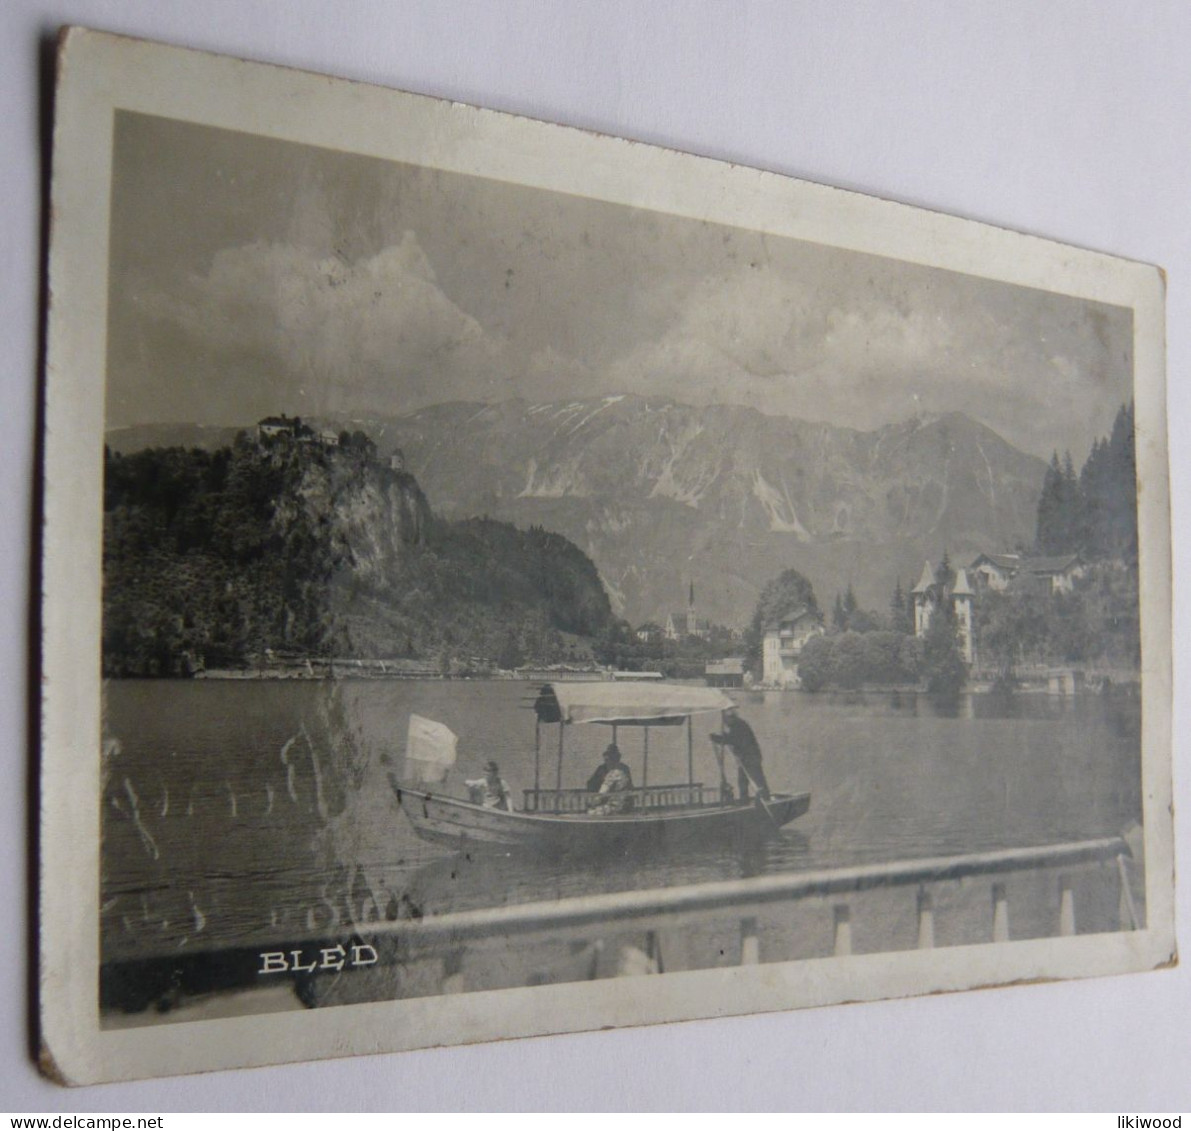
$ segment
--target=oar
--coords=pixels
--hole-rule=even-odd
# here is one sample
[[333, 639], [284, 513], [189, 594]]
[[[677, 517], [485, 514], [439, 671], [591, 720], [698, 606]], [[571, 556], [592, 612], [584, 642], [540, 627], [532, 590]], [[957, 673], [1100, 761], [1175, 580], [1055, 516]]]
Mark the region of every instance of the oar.
[[724, 766], [724, 753], [722, 741], [714, 737], [712, 739], [714, 752], [716, 757], [720, 777], [721, 801], [731, 788], [726, 776]]
[[752, 786], [758, 802], [760, 803], [770, 821], [773, 825], [775, 829], [780, 829], [781, 825], [778, 821], [770, 807], [768, 801], [762, 795], [762, 791], [747, 769], [738, 762], [738, 764], [745, 774]]
[[[771, 809], [767, 800], [763, 797], [761, 788], [745, 766], [733, 755], [738, 765], [752, 786], [757, 800], [761, 805], [775, 829], [780, 829], [781, 825]], [[713, 740], [713, 744], [716, 748], [717, 756], [722, 759], [722, 741]], [[721, 762], [721, 778], [723, 778], [722, 761]]]

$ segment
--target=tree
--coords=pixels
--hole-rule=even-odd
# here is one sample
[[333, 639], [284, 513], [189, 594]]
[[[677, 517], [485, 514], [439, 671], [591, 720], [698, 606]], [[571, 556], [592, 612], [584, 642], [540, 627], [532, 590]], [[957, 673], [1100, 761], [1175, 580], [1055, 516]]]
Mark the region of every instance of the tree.
[[933, 694], [948, 697], [957, 695], [967, 680], [967, 670], [961, 654], [954, 616], [949, 607], [949, 602], [945, 602], [932, 618], [923, 642], [923, 671], [927, 680], [927, 690]]
[[903, 635], [898, 650], [898, 666], [907, 681], [916, 681], [921, 675], [924, 662], [924, 648], [922, 640], [912, 635]]
[[1078, 477], [1069, 451], [1061, 461], [1055, 451], [1045, 474], [1038, 504], [1035, 551], [1055, 555], [1079, 552], [1089, 560], [1112, 559], [1134, 564], [1136, 560], [1136, 474], [1133, 403], [1120, 407], [1109, 437], [1096, 439]]
[[1125, 562], [1135, 567], [1137, 562], [1137, 499], [1134, 410], [1131, 402], [1119, 410], [1108, 442], [1106, 482], [1103, 501], [1104, 513], [1104, 528], [1102, 536], [1105, 555]]
[[953, 587], [956, 576], [948, 551], [945, 547], [936, 577], [940, 593], [945, 597]]
[[882, 631], [885, 627], [882, 619], [877, 613], [862, 609], [857, 609], [847, 615], [847, 629], [862, 634]]
[[865, 644], [864, 637], [857, 633], [847, 631], [833, 640], [831, 667], [833, 681], [840, 687], [849, 690], [856, 689], [862, 686], [867, 677]]
[[497, 666], [505, 670], [512, 670], [522, 666], [525, 662], [525, 657], [515, 632], [511, 630], [506, 635], [505, 642], [497, 658]]
[[804, 610], [821, 622], [821, 616], [811, 584], [807, 578], [794, 569], [787, 569], [766, 584], [762, 590], [744, 640], [746, 658], [751, 671], [759, 675], [762, 667], [761, 654], [763, 635], [767, 627]]
[[805, 643], [800, 654], [798, 664], [798, 673], [802, 688], [810, 692], [821, 690], [829, 683], [832, 677], [832, 640], [824, 636], [814, 636]]
[[890, 627], [892, 631], [907, 634], [913, 631], [913, 617], [908, 614], [906, 596], [899, 578], [890, 602]]
[[1056, 450], [1045, 473], [1037, 510], [1036, 533], [1036, 550], [1047, 555], [1063, 552], [1064, 504], [1064, 488], [1061, 464]]
[[832, 617], [832, 626], [835, 631], [839, 633], [846, 631], [848, 623], [847, 613], [844, 607], [841, 596], [837, 591], [833, 608]]

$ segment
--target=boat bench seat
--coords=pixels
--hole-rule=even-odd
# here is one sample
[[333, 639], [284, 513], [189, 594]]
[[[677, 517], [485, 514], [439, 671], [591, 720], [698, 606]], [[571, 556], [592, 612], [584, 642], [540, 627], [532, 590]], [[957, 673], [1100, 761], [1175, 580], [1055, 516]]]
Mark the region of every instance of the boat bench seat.
[[679, 807], [699, 806], [705, 803], [703, 783], [679, 783], [640, 787], [618, 792], [614, 795], [594, 793], [582, 788], [557, 790], [541, 789], [527, 789], [523, 791], [524, 799], [523, 810], [532, 813], [584, 813], [601, 800], [606, 801], [612, 796], [623, 802], [626, 809], [651, 810]]

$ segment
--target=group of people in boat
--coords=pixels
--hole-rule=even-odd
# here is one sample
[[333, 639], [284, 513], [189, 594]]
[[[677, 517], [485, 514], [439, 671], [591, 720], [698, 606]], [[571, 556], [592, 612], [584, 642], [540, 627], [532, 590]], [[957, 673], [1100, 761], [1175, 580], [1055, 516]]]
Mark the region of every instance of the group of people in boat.
[[[751, 727], [734, 707], [724, 712], [723, 731], [709, 736], [718, 751], [729, 750], [737, 761], [739, 800], [750, 800], [750, 786], [762, 802], [769, 800], [770, 791], [763, 767], [761, 748]], [[632, 773], [623, 760], [618, 747], [614, 741], [605, 748], [601, 761], [587, 781], [585, 790], [592, 795], [587, 812], [594, 816], [605, 816], [623, 812], [632, 806]], [[486, 808], [511, 811], [511, 791], [501, 775], [498, 763], [489, 760], [483, 777], [466, 781], [470, 800]], [[726, 777], [722, 777], [721, 790], [725, 801], [732, 800], [732, 791]]]

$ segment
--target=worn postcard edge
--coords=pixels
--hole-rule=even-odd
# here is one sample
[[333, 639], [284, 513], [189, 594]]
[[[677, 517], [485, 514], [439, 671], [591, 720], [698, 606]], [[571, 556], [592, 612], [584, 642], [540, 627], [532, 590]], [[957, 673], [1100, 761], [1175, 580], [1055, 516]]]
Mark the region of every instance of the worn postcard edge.
[[[74, 1084], [776, 1010], [1158, 968], [1175, 960], [1171, 762], [1171, 561], [1165, 403], [1164, 278], [1157, 268], [931, 212], [713, 160], [430, 98], [73, 28], [61, 40], [54, 140], [45, 417], [41, 711], [39, 974], [41, 1063], [47, 1075]], [[807, 961], [330, 1008], [319, 1010], [104, 1032], [98, 1016], [98, 907], [102, 477], [108, 238], [113, 113], [119, 108], [567, 192], [761, 230], [1128, 307], [1133, 310], [1143, 658], [1143, 770], [1147, 927], [1138, 932]]]

